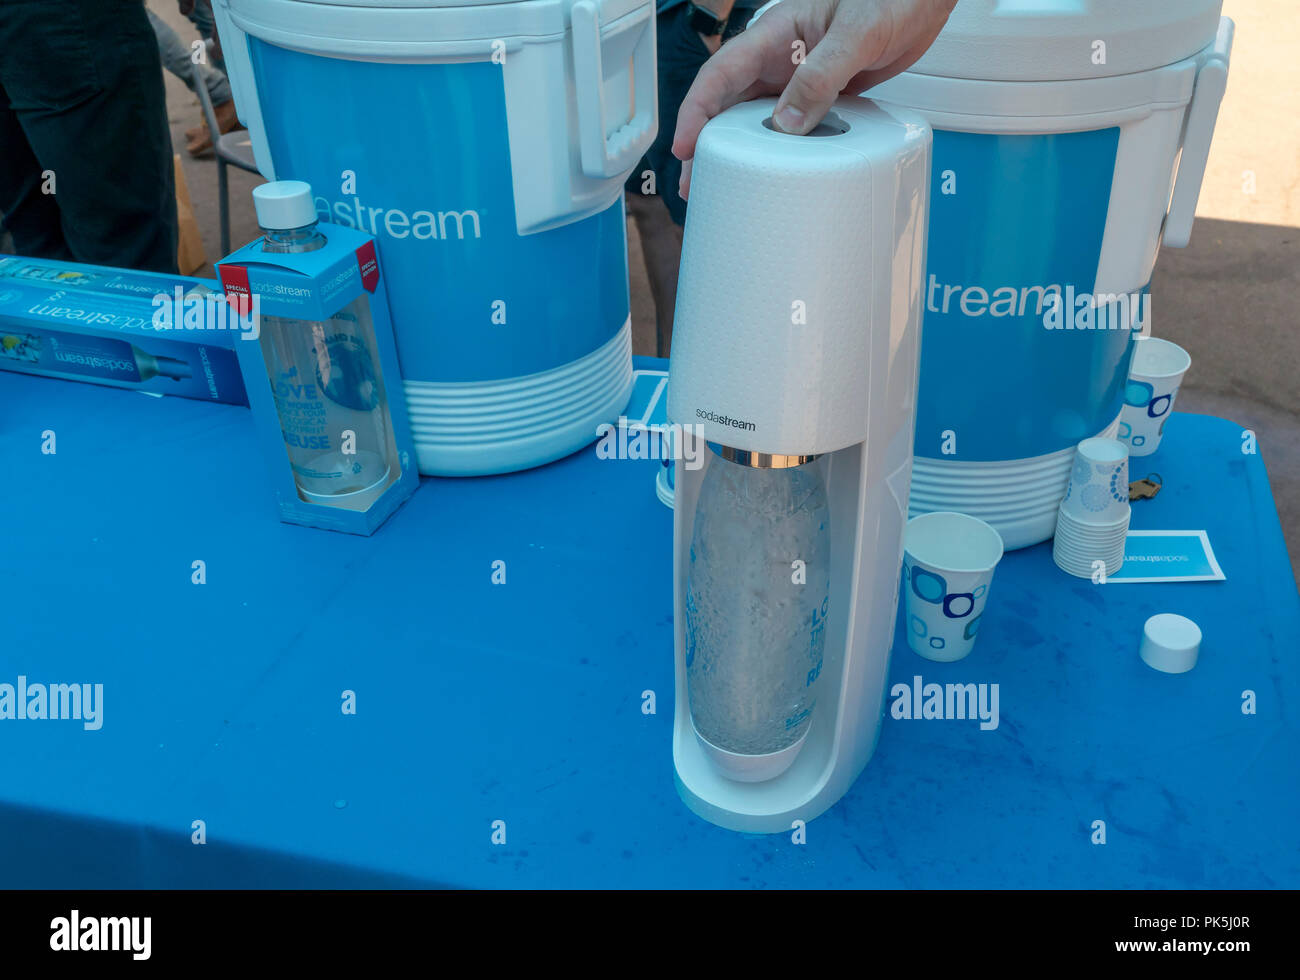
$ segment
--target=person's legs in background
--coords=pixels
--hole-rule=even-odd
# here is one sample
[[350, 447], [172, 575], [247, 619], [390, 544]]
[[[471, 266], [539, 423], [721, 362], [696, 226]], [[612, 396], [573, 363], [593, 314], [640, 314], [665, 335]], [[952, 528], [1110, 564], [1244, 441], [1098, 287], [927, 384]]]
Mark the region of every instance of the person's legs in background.
[[193, 23], [203, 40], [212, 42], [211, 49], [212, 63], [225, 74], [226, 67], [215, 25], [215, 20], [210, 0], [179, 0], [179, 10]]
[[43, 187], [49, 187], [42, 168], [32, 152], [15, 111], [11, 108], [7, 94], [0, 82], [0, 161], [0, 250], [7, 246], [22, 254], [60, 260], [71, 260], [73, 256], [64, 240], [60, 215], [55, 196], [44, 192]]
[[[625, 200], [640, 237], [656, 312], [657, 356], [667, 357], [670, 350], [686, 203], [677, 192], [682, 166], [671, 151], [680, 105], [710, 53], [701, 37], [689, 24], [687, 4], [682, 3], [656, 16], [659, 126], [657, 136], [625, 184]], [[753, 8], [733, 8], [728, 36], [739, 31], [752, 14]]]
[[26, 255], [164, 272], [176, 272], [177, 232], [173, 161], [158, 47], [141, 0], [6, 0], [0, 6], [0, 205], [16, 251]]
[[228, 80], [223, 72], [204, 61], [194, 61], [193, 48], [185, 43], [176, 32], [152, 11], [145, 8], [156, 37], [163, 67], [174, 74], [193, 92], [200, 82], [205, 86], [215, 106], [231, 101], [231, 91]]
[[633, 190], [629, 187], [624, 194], [628, 213], [634, 221], [641, 245], [650, 292], [654, 302], [656, 337], [654, 356], [667, 357], [670, 353], [675, 303], [675, 298], [683, 236], [682, 226], [676, 224], [656, 194], [644, 194], [639, 190]]
[[[182, 81], [192, 91], [197, 91], [196, 86], [202, 84], [206, 88], [222, 133], [230, 132], [239, 126], [228, 79], [224, 72], [207, 63], [205, 48], [204, 60], [196, 62], [193, 55], [194, 48], [186, 44], [174, 30], [151, 10], [147, 10], [148, 17], [155, 34], [163, 66]], [[212, 149], [212, 141], [206, 123], [187, 131], [187, 151], [194, 157]]]

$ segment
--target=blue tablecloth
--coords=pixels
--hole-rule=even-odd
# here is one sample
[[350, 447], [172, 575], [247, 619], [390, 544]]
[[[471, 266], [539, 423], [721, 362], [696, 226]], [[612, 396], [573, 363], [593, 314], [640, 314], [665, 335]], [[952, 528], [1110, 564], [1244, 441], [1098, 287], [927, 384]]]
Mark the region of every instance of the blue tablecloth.
[[[414, 884], [469, 886], [879, 886], [1300, 887], [1300, 667], [1300, 606], [1260, 456], [1243, 455], [1240, 427], [1212, 417], [1175, 415], [1150, 466], [1166, 479], [1159, 497], [1134, 507], [1135, 528], [1206, 528], [1227, 577], [1226, 583], [1096, 586], [1058, 572], [1046, 544], [1005, 556], [974, 654], [958, 664], [930, 664], [896, 641], [890, 681], [999, 683], [1001, 724], [990, 732], [969, 721], [886, 721], [875, 758], [844, 800], [807, 827], [807, 843], [726, 832], [695, 818], [676, 797], [672, 773], [671, 514], [654, 495], [655, 462], [599, 461], [591, 449], [532, 472], [484, 479], [431, 480], [371, 539], [278, 524], [247, 409], [0, 373], [2, 683], [103, 683], [103, 728], [88, 732], [78, 721], [0, 720], [0, 886], [268, 886]], [[1138, 660], [1137, 645], [1145, 617], [1166, 610], [1192, 616], [1205, 632], [1200, 664], [1187, 675], [1161, 675]], [[644, 690], [657, 692], [658, 713], [641, 713]], [[193, 561], [206, 562], [206, 585], [191, 583]], [[491, 584], [494, 561], [506, 562], [506, 585]], [[341, 712], [343, 691], [356, 692], [356, 715]], [[1257, 714], [1242, 713], [1243, 691], [1256, 692]], [[1091, 843], [1096, 820], [1106, 821], [1106, 844]], [[42, 453], [43, 432], [55, 432], [57, 453]], [[496, 820], [505, 822], [506, 844], [491, 843]], [[207, 844], [191, 843], [200, 820]]]

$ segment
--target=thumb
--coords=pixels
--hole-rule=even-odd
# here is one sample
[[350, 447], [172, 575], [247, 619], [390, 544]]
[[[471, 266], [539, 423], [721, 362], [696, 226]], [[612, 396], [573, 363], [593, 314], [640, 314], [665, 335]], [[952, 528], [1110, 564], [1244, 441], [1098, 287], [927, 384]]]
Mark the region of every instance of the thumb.
[[842, 24], [832, 23], [830, 30], [798, 66], [778, 101], [774, 122], [784, 132], [803, 136], [821, 122], [835, 100], [861, 68], [861, 46], [855, 42]]

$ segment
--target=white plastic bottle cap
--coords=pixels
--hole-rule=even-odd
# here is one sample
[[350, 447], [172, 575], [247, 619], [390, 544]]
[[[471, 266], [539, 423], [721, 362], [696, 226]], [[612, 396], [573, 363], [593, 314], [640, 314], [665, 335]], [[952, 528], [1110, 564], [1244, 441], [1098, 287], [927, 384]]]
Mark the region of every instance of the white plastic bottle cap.
[[1197, 662], [1202, 636], [1200, 628], [1192, 620], [1177, 614], [1165, 613], [1152, 616], [1146, 621], [1139, 653], [1143, 661], [1153, 668], [1168, 673], [1181, 673], [1191, 670]]
[[253, 193], [256, 216], [260, 227], [273, 230], [288, 230], [300, 228], [313, 224], [318, 220], [310, 185], [304, 181], [286, 180], [271, 182], [255, 187]]

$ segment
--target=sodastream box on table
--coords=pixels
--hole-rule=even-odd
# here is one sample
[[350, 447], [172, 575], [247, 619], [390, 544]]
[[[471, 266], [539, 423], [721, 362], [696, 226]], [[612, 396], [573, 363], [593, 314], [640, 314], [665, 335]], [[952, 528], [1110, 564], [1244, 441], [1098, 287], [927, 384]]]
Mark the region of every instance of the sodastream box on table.
[[369, 535], [418, 487], [418, 477], [404, 402], [400, 395], [398, 365], [386, 298], [372, 237], [362, 232], [317, 221], [309, 185], [299, 181], [279, 181], [256, 187], [253, 198], [264, 237], [234, 252], [217, 266], [229, 303], [258, 324], [257, 341], [237, 344], [240, 367], [271, 473], [283, 522]]
[[197, 399], [246, 405], [244, 388], [233, 347], [243, 324], [228, 314], [213, 281], [50, 260], [0, 256], [0, 369]]

